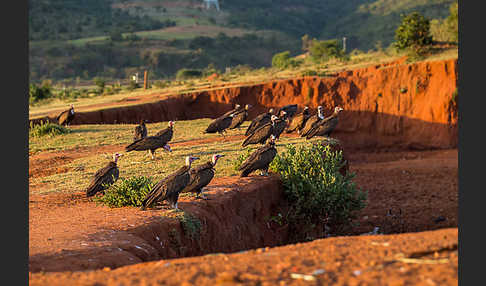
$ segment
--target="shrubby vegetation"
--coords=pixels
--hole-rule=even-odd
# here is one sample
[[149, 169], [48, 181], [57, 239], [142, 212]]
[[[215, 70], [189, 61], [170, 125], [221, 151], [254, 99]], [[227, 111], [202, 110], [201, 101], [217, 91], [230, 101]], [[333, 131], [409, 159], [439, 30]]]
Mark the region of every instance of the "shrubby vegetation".
[[286, 51], [279, 53], [275, 54], [272, 58], [272, 67], [283, 69], [291, 67], [295, 67], [299, 65], [301, 63], [295, 59], [290, 57], [290, 51]]
[[33, 122], [30, 122], [29, 133], [29, 137], [39, 137], [48, 135], [49, 136], [54, 136], [62, 134], [70, 133], [71, 131], [65, 127], [54, 123], [41, 121], [40, 124], [33, 124]]
[[324, 225], [330, 228], [334, 235], [339, 233], [351, 225], [358, 212], [365, 207], [366, 193], [358, 189], [353, 180], [354, 174], [349, 173], [344, 176], [339, 172], [344, 163], [341, 151], [332, 151], [329, 145], [324, 145], [312, 143], [308, 143], [302, 146], [287, 145], [286, 151], [280, 151], [270, 166], [271, 170], [279, 174], [283, 182], [285, 194], [290, 205], [290, 209], [287, 219], [291, 228], [295, 228], [299, 225]]
[[146, 195], [150, 192], [152, 185], [152, 178], [144, 176], [135, 176], [128, 178], [121, 178], [114, 183], [105, 190], [105, 194], [102, 196], [93, 197], [95, 201], [106, 205], [110, 207], [116, 207], [133, 206], [138, 207], [142, 205], [142, 202]]
[[402, 16], [402, 21], [400, 25], [396, 30], [395, 35], [396, 42], [394, 44], [395, 47], [400, 50], [410, 49], [416, 51], [421, 49], [432, 43], [432, 37], [430, 34], [430, 20], [426, 18], [418, 12], [414, 12], [407, 15]]

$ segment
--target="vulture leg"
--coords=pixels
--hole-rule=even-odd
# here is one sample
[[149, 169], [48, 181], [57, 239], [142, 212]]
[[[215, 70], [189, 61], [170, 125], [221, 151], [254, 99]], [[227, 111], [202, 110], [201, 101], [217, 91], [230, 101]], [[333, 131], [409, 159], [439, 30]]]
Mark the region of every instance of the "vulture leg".
[[150, 151], [152, 159], [155, 159], [155, 150], [153, 150], [151, 149]]
[[260, 170], [260, 176], [264, 176], [264, 171], [262, 170]]
[[196, 198], [198, 198], [206, 200], [208, 199], [206, 195], [203, 193], [203, 189], [200, 189], [197, 194]]

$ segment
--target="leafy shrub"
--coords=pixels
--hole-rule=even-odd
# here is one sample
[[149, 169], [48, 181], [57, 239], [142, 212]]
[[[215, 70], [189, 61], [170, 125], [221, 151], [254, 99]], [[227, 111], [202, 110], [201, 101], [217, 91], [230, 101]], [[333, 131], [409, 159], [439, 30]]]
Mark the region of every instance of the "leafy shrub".
[[136, 81], [132, 80], [130, 80], [128, 86], [126, 88], [127, 90], [132, 91], [135, 89], [140, 87], [138, 83]]
[[456, 2], [451, 4], [450, 9], [449, 7], [450, 14], [446, 19], [447, 27], [452, 39], [452, 41], [457, 42], [458, 42], [458, 2]]
[[29, 103], [32, 104], [39, 101], [43, 99], [46, 99], [52, 96], [52, 88], [49, 82], [45, 81], [47, 82], [44, 82], [39, 86], [34, 83], [29, 84]]
[[396, 29], [395, 34], [395, 38], [396, 42], [394, 44], [397, 49], [401, 50], [410, 49], [418, 51], [422, 48], [432, 43], [432, 37], [430, 34], [430, 21], [418, 12], [413, 12], [407, 15], [402, 15], [401, 25]]
[[29, 137], [39, 137], [47, 135], [52, 136], [54, 136], [62, 134], [70, 133], [71, 131], [65, 127], [57, 124], [48, 122], [40, 121], [40, 124], [33, 124], [33, 122], [30, 122], [29, 135]]
[[358, 190], [352, 179], [355, 174], [348, 173], [344, 176], [338, 171], [345, 164], [341, 151], [332, 151], [329, 145], [307, 143], [297, 148], [292, 145], [287, 145], [287, 151], [278, 153], [269, 168], [280, 175], [284, 186], [284, 190], [291, 209], [287, 218], [291, 228], [300, 225], [320, 224], [329, 227], [336, 233], [343, 230], [351, 225], [352, 220], [356, 218], [356, 213], [365, 207], [366, 193]]
[[321, 41], [313, 39], [311, 45], [309, 49], [310, 55], [314, 62], [318, 62], [325, 61], [331, 58], [344, 58], [345, 54], [343, 50], [340, 46], [338, 40], [336, 39]]
[[94, 200], [98, 202], [109, 206], [110, 207], [115, 207], [134, 206], [138, 207], [142, 205], [142, 202], [146, 195], [151, 191], [152, 185], [152, 178], [143, 176], [134, 176], [129, 178], [121, 178], [107, 188], [105, 192], [104, 196], [99, 197], [95, 197]]
[[101, 94], [102, 94], [105, 88], [106, 82], [106, 80], [100, 77], [97, 77], [93, 78], [93, 80], [94, 84], [98, 87], [98, 93]]
[[247, 148], [239, 154], [233, 163], [233, 169], [238, 172], [239, 169], [242, 163], [250, 156], [252, 152], [251, 148]]
[[200, 234], [201, 227], [201, 223], [199, 219], [196, 217], [188, 213], [184, 212], [183, 215], [178, 217], [178, 219], [179, 219], [185, 235], [189, 236], [192, 239], [198, 239]]
[[275, 54], [272, 58], [272, 67], [283, 69], [290, 67], [294, 67], [298, 65], [299, 62], [294, 59], [290, 57], [290, 53], [289, 51], [285, 51], [280, 53]]
[[202, 71], [195, 69], [180, 69], [176, 74], [176, 79], [179, 80], [193, 78], [200, 77], [203, 75]]

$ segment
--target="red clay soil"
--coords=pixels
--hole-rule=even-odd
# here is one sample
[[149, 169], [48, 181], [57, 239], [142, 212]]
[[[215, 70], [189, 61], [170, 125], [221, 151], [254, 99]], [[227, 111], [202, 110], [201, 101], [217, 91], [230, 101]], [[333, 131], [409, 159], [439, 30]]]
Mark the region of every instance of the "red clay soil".
[[316, 240], [308, 243], [253, 250], [244, 253], [218, 254], [172, 260], [163, 260], [122, 267], [114, 270], [107, 268], [101, 270], [82, 272], [40, 273], [29, 273], [29, 285], [178, 285], [394, 285], [458, 285], [458, 229], [443, 229], [434, 231], [396, 235], [339, 237]]
[[138, 123], [142, 118], [154, 122], [173, 120], [187, 120], [207, 117], [214, 118], [233, 108], [234, 103], [244, 104], [249, 103], [253, 105], [249, 113], [250, 119], [271, 107], [275, 108], [290, 104], [308, 105], [313, 111], [319, 105], [323, 105], [327, 115], [337, 104], [345, 109], [341, 115], [342, 121], [335, 131], [350, 136], [358, 143], [363, 142], [364, 147], [390, 147], [398, 144], [408, 148], [426, 149], [431, 148], [457, 148], [457, 106], [452, 97], [457, 88], [457, 58], [452, 60], [420, 62], [407, 64], [402, 61], [375, 65], [364, 68], [338, 73], [331, 77], [306, 77], [294, 79], [274, 81], [260, 84], [175, 95], [157, 102], [111, 108], [87, 112], [78, 112], [72, 124], [131, 123]]

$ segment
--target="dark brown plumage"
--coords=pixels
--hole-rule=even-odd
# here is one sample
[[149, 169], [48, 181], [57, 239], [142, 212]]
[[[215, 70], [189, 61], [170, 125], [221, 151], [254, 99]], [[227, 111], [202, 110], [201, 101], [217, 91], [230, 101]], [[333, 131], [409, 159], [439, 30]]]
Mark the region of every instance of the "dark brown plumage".
[[165, 136], [161, 135], [162, 136], [148, 136], [144, 138], [138, 140], [126, 146], [125, 149], [126, 152], [135, 151], [142, 151], [149, 150], [150, 153], [152, 157], [152, 159], [155, 159], [155, 153], [156, 149], [160, 148], [164, 148], [164, 150], [171, 152], [170, 146], [166, 143], [172, 138], [168, 138], [170, 137], [166, 135]]
[[74, 107], [75, 106], [71, 105], [70, 109], [64, 111], [59, 114], [56, 119], [57, 119], [59, 125], [68, 125], [71, 123], [75, 116]]
[[146, 137], [147, 137], [147, 129], [145, 124], [145, 120], [141, 120], [140, 124], [136, 126], [134, 130], [134, 134], [133, 141], [138, 141], [136, 140], [142, 139]]
[[329, 137], [330, 135], [336, 127], [339, 121], [338, 117], [339, 111], [340, 113], [343, 109], [340, 107], [335, 107], [334, 113], [330, 116], [320, 122], [310, 129], [306, 136], [306, 139], [310, 139], [315, 136], [324, 136]]
[[187, 156], [185, 165], [181, 167], [175, 172], [166, 177], [157, 183], [152, 189], [146, 196], [143, 201], [141, 209], [144, 210], [158, 202], [166, 200], [170, 203], [173, 208], [178, 209], [177, 204], [178, 198], [181, 191], [189, 184], [190, 180], [190, 174], [191, 164], [193, 161], [198, 159], [197, 157]]
[[237, 128], [247, 119], [248, 115], [248, 111], [251, 106], [250, 104], [246, 104], [244, 108], [233, 113], [233, 118], [231, 123], [228, 129], [233, 129]]
[[304, 126], [300, 131], [300, 133], [299, 133], [301, 137], [305, 137], [309, 131], [309, 130], [313, 128], [315, 124], [316, 124], [325, 118], [324, 115], [322, 106], [318, 106], [317, 114], [311, 115], [306, 122]]
[[235, 104], [235, 105], [234, 109], [231, 110], [220, 116], [221, 117], [226, 117], [230, 115], [231, 114], [241, 111], [243, 109], [240, 104]]
[[233, 116], [233, 113], [229, 115], [224, 117], [223, 116], [219, 117], [212, 121], [204, 132], [205, 133], [216, 133], [216, 132], [224, 136], [224, 132], [225, 133], [227, 128], [231, 125]]
[[113, 156], [113, 161], [111, 161], [104, 167], [98, 170], [94, 175], [86, 191], [86, 196], [89, 197], [93, 196], [99, 192], [104, 192], [106, 185], [110, 185], [114, 183], [118, 179], [119, 175], [119, 170], [117, 166], [117, 160], [123, 154], [115, 153]]
[[294, 116], [289, 124], [287, 130], [286, 128], [286, 133], [290, 133], [296, 131], [296, 129], [299, 134], [300, 132], [300, 131], [304, 126], [310, 115], [308, 107], [306, 106], [302, 112]]
[[257, 129], [262, 126], [271, 121], [271, 117], [274, 111], [272, 107], [269, 111], [258, 115], [258, 116], [254, 118], [248, 127], [245, 133], [245, 136], [247, 136], [252, 133]]
[[277, 116], [273, 115], [272, 114], [270, 122], [267, 123], [262, 126], [261, 126], [254, 131], [248, 135], [242, 143], [243, 148], [244, 147], [250, 144], [265, 144], [265, 143], [270, 136], [275, 132], [274, 130], [275, 122], [278, 118]]
[[[297, 111], [298, 109], [298, 105], [296, 104], [291, 104], [281, 107], [278, 113], [279, 118], [285, 119], [289, 119], [293, 117]], [[285, 112], [285, 114], [282, 113]]]
[[243, 162], [239, 168], [240, 173], [240, 177], [246, 177], [252, 172], [256, 170], [261, 170], [261, 175], [265, 175], [268, 176], [268, 171], [269, 165], [275, 157], [277, 153], [275, 146], [275, 137], [276, 136], [272, 135], [267, 143], [255, 151]]
[[[285, 129], [287, 127], [288, 123], [287, 119], [285, 119], [279, 118], [275, 120], [273, 128], [273, 133], [271, 134], [275, 135], [276, 139], [278, 140]], [[286, 117], [286, 113], [284, 112], [281, 113], [284, 118]]]
[[168, 142], [169, 142], [172, 140], [174, 131], [174, 127], [175, 121], [169, 121], [168, 123], [168, 127], [157, 132], [155, 135], [163, 138]]
[[202, 193], [202, 189], [208, 185], [213, 178], [215, 173], [215, 169], [214, 168], [219, 158], [225, 155], [216, 154], [212, 156], [211, 160], [203, 164], [193, 168], [190, 171], [190, 181], [188, 185], [184, 189], [181, 193], [190, 192], [196, 193], [198, 199], [201, 193]]

